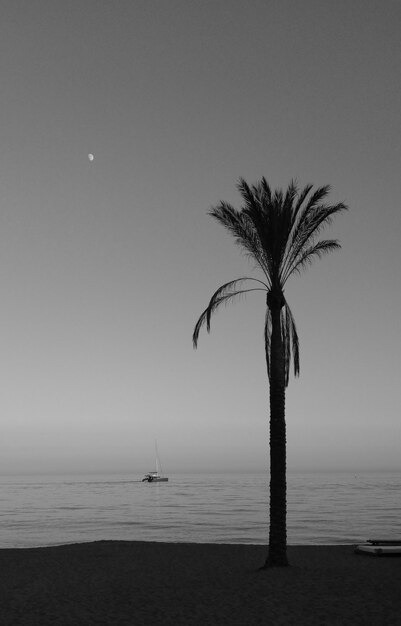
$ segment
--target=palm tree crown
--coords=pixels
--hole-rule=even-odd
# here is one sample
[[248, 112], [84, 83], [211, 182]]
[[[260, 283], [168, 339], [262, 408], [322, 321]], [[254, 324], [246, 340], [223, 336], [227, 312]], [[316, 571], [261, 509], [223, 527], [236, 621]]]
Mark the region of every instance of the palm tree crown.
[[[193, 343], [196, 348], [200, 330], [205, 323], [209, 333], [211, 317], [221, 304], [233, 300], [236, 296], [254, 291], [266, 291], [265, 345], [268, 372], [270, 378], [271, 364], [271, 355], [272, 309], [280, 310], [281, 333], [284, 346], [285, 385], [288, 385], [291, 356], [293, 361], [295, 375], [299, 375], [299, 340], [293, 316], [284, 296], [284, 287], [289, 277], [304, 270], [314, 259], [341, 247], [337, 240], [316, 240], [323, 227], [330, 223], [333, 216], [347, 208], [343, 203], [328, 205], [323, 202], [331, 188], [327, 185], [314, 189], [309, 183], [300, 193], [295, 182], [291, 182], [285, 193], [279, 189], [273, 192], [264, 177], [260, 182], [250, 187], [243, 178], [239, 180], [238, 188], [244, 203], [240, 211], [223, 201], [215, 207], [209, 213], [229, 230], [248, 256], [252, 258], [263, 272], [264, 280], [248, 277], [243, 277], [224, 284], [213, 294], [208, 306], [199, 318], [193, 333]], [[246, 281], [253, 281], [254, 286], [247, 288], [241, 288]]]

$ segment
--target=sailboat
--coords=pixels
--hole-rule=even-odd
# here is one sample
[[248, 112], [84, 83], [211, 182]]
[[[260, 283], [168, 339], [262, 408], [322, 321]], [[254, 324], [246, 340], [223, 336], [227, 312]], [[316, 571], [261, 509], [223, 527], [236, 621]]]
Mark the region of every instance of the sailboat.
[[167, 482], [169, 477], [164, 477], [162, 474], [161, 464], [160, 463], [157, 446], [157, 442], [155, 442], [155, 447], [156, 467], [156, 471], [153, 471], [146, 474], [142, 481], [143, 482], [153, 483], [154, 482]]

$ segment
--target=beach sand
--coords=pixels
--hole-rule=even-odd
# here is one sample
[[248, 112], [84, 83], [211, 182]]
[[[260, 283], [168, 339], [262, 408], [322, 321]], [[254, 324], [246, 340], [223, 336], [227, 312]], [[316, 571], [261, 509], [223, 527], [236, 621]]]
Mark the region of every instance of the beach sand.
[[227, 626], [280, 625], [368, 625], [381, 626], [401, 624], [401, 558], [355, 555], [352, 546], [291, 546], [288, 551], [291, 567], [258, 570], [266, 557], [266, 547], [250, 545], [177, 544], [147, 542], [102, 541], [45, 548], [0, 550], [0, 626], [49, 625], [129, 625], [136, 626], [177, 625], [223, 625]]

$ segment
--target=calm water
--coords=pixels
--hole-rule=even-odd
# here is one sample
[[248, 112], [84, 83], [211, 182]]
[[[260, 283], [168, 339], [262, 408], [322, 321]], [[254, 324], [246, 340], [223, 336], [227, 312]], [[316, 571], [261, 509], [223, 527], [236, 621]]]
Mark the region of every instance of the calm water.
[[[267, 515], [267, 476], [260, 474], [200, 474], [196, 475], [170, 475], [169, 483], [151, 484], [133, 481], [129, 476], [33, 477], [0, 478], [0, 547], [29, 547], [107, 539], [184, 542], [239, 543], [265, 544], [268, 536]], [[342, 473], [310, 474], [288, 474], [288, 542], [294, 544], [336, 544], [353, 543], [372, 537], [401, 537], [401, 473], [350, 474]]]

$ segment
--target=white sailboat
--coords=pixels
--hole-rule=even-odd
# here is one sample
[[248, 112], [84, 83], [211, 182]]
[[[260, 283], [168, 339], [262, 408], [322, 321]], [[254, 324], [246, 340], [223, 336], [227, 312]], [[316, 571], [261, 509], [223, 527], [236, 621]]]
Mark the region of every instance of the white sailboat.
[[146, 482], [150, 483], [157, 482], [167, 482], [169, 478], [163, 476], [157, 447], [157, 443], [155, 440], [155, 449], [156, 467], [156, 471], [148, 472], [142, 480], [142, 482]]

